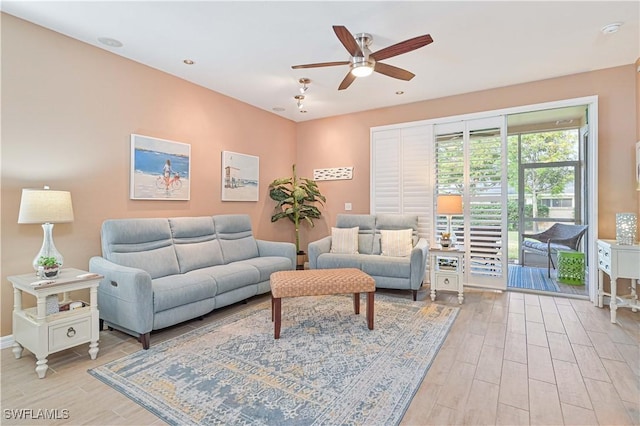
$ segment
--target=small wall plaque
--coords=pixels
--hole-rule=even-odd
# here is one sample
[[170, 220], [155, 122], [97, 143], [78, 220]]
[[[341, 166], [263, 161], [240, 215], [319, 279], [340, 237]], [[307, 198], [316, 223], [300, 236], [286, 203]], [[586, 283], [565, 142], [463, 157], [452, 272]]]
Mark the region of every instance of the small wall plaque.
[[348, 180], [352, 179], [353, 173], [353, 166], [349, 167], [328, 168], [320, 169], [314, 169], [313, 179], [317, 181], [322, 180]]

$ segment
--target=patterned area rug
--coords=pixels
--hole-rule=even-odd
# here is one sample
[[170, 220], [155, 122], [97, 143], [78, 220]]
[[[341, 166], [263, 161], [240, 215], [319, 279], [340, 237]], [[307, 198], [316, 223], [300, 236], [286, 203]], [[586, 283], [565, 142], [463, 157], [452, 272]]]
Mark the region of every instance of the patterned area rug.
[[377, 293], [376, 297], [374, 330], [367, 329], [363, 298], [360, 315], [354, 315], [352, 297], [347, 295], [292, 298], [282, 299], [282, 332], [279, 340], [274, 339], [269, 300], [180, 336], [88, 371], [94, 376], [122, 393], [170, 424], [334, 425], [339, 424], [390, 425], [399, 423], [456, 318], [459, 308], [417, 302]]
[[555, 280], [547, 277], [547, 268], [542, 268], [514, 265], [509, 265], [508, 288], [513, 288], [528, 289], [552, 292], [561, 292]]

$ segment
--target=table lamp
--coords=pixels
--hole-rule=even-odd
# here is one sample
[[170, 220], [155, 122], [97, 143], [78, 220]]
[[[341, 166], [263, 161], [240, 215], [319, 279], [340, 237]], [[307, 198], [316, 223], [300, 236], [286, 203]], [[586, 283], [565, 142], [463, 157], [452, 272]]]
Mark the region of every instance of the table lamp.
[[40, 251], [33, 260], [33, 268], [38, 271], [38, 262], [41, 257], [55, 257], [60, 268], [63, 262], [63, 257], [56, 248], [53, 241], [52, 232], [54, 223], [65, 223], [72, 222], [74, 218], [70, 192], [50, 190], [47, 185], [42, 189], [23, 189], [21, 199], [18, 222], [20, 224], [42, 224], [44, 235], [43, 243]]
[[451, 226], [451, 219], [453, 215], [459, 215], [463, 213], [462, 202], [462, 196], [459, 194], [446, 194], [442, 195], [438, 195], [437, 200], [437, 215], [445, 215], [447, 218], [447, 233], [449, 233], [452, 244], [455, 244], [456, 238], [454, 233], [452, 233]]

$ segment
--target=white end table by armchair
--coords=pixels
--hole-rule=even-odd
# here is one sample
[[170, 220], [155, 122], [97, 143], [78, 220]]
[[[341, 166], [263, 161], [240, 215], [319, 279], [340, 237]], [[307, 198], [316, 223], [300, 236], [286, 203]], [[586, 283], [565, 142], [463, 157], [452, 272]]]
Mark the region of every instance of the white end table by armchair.
[[[36, 285], [40, 280], [34, 273], [8, 277], [14, 288], [13, 333], [14, 340], [13, 353], [17, 359], [21, 358], [24, 347], [34, 354], [37, 359], [35, 371], [40, 379], [44, 378], [48, 369], [47, 358], [49, 354], [89, 342], [89, 354], [92, 359], [96, 359], [98, 353], [99, 325], [99, 315], [97, 301], [97, 288], [103, 276], [72, 268], [63, 268], [53, 283]], [[70, 292], [90, 288], [90, 297], [88, 305], [71, 310], [54, 313], [47, 315], [46, 297], [51, 295], [64, 294], [61, 303], [71, 303]], [[23, 308], [23, 292], [36, 296], [37, 306], [32, 308]]]
[[463, 265], [465, 254], [465, 249], [460, 247], [444, 248], [438, 246], [429, 249], [430, 265], [430, 276], [431, 300], [435, 302], [436, 296], [436, 292], [442, 290], [458, 292], [458, 298], [459, 304], [462, 304], [464, 299], [464, 272]]

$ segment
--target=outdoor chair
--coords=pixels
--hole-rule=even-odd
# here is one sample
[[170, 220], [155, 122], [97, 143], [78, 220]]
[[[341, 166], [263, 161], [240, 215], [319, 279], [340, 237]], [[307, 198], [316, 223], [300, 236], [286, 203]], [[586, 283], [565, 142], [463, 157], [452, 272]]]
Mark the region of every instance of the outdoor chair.
[[577, 252], [583, 236], [589, 227], [585, 225], [573, 225], [557, 223], [546, 230], [542, 232], [534, 234], [522, 234], [523, 241], [521, 247], [522, 252], [523, 266], [525, 262], [525, 253], [531, 253], [547, 256], [548, 277], [551, 278], [551, 268], [556, 269], [552, 256], [557, 254], [558, 251], [566, 251]]

